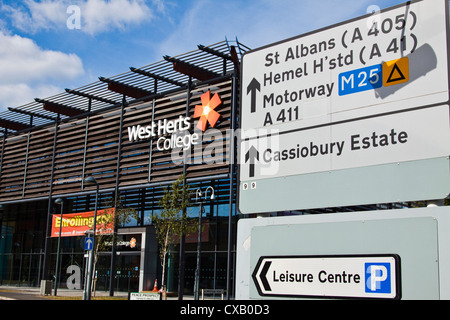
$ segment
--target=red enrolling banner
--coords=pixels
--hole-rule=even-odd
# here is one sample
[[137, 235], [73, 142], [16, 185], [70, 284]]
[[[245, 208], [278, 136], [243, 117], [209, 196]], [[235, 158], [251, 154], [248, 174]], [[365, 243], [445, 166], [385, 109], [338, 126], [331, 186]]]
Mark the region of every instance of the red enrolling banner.
[[[63, 214], [62, 220], [61, 237], [66, 237], [85, 236], [85, 232], [93, 228], [94, 217], [95, 211], [70, 214]], [[115, 208], [109, 208], [107, 209], [97, 211], [96, 234], [109, 234], [113, 233]], [[52, 219], [51, 237], [59, 237], [59, 233], [61, 224], [61, 215], [55, 214]]]

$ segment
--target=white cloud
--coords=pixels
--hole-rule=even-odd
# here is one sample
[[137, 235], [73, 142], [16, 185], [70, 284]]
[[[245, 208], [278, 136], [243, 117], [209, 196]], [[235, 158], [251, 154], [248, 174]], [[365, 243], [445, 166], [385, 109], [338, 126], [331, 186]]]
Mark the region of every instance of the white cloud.
[[46, 30], [55, 29], [60, 26], [64, 26], [67, 18], [66, 11], [67, 6], [64, 1], [43, 0], [42, 2], [37, 2], [30, 0], [25, 0], [22, 7], [12, 6], [3, 4], [1, 8], [4, 13], [9, 16], [14, 26], [23, 31], [30, 33], [34, 33], [40, 30]]
[[16, 35], [10, 35], [0, 32], [0, 82], [33, 81], [37, 80], [41, 81], [48, 80], [72, 79], [81, 75], [84, 73], [82, 62], [78, 56], [74, 54], [67, 54], [57, 51], [44, 50], [37, 45], [33, 40]]
[[123, 30], [129, 25], [152, 19], [152, 14], [149, 8], [143, 1], [117, 0], [112, 0], [108, 2], [99, 0], [89, 0], [86, 2], [81, 4], [82, 22], [84, 19], [85, 26], [81, 28], [89, 34], [93, 34], [110, 30], [111, 29]]
[[45, 50], [39, 47], [33, 40], [16, 35], [11, 35], [4, 32], [0, 31], [0, 106], [5, 107], [16, 106], [30, 102], [36, 97], [44, 97], [55, 94], [62, 91], [62, 87], [58, 89], [53, 83], [62, 83], [67, 82], [81, 76], [85, 73], [81, 59], [76, 54], [68, 54], [57, 51]]
[[61, 92], [62, 89], [50, 84], [48, 85], [43, 85], [31, 86], [25, 83], [15, 83], [11, 84], [0, 84], [0, 110], [6, 110], [7, 107], [17, 107], [28, 103], [33, 102], [35, 97], [43, 98], [55, 95]]
[[[78, 6], [80, 10], [81, 31], [91, 35], [103, 32], [115, 30], [124, 30], [130, 26], [148, 21], [153, 18], [152, 10], [147, 5], [144, 0], [43, 0], [39, 2], [34, 0], [25, 0], [22, 6], [18, 6], [2, 5], [1, 9], [9, 17], [16, 28], [29, 33], [35, 33], [41, 30], [56, 30], [66, 28], [68, 19], [73, 15], [66, 10], [71, 6]], [[158, 10], [163, 10], [164, 6], [162, 2], [158, 0], [153, 0]]]

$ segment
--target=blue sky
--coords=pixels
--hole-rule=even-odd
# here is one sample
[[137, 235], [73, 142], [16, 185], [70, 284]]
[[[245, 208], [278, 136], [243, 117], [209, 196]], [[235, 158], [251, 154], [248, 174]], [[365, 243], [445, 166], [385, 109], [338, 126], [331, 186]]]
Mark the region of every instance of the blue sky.
[[405, 2], [404, 0], [197, 0], [32, 0], [18, 1], [0, 0], [0, 111], [8, 107], [16, 107], [32, 101], [35, 97], [44, 98], [62, 92], [66, 88], [76, 88], [97, 81], [99, 76], [111, 76], [129, 71], [129, 67], [140, 67], [162, 60], [162, 55], [177, 55], [196, 49], [198, 44], [208, 45], [227, 39], [233, 40], [237, 37], [240, 41], [251, 48], [255, 48], [362, 15], [377, 7], [381, 9]]

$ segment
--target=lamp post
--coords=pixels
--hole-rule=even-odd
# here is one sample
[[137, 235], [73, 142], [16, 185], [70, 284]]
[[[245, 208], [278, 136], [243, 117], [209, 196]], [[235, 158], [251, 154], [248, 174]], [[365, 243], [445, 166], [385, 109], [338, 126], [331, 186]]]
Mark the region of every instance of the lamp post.
[[4, 208], [2, 204], [0, 204], [0, 247], [1, 247], [2, 231], [3, 216], [3, 212]]
[[93, 241], [92, 246], [93, 250], [90, 251], [89, 254], [88, 272], [87, 277], [87, 283], [84, 289], [83, 296], [83, 300], [90, 300], [91, 298], [91, 292], [93, 272], [93, 264], [94, 260], [93, 253], [95, 246], [96, 223], [97, 217], [98, 196], [99, 192], [99, 185], [97, 181], [93, 177], [89, 177], [84, 180], [85, 185], [96, 185], [95, 209], [94, 213], [93, 230]]
[[54, 293], [54, 296], [57, 296], [57, 286], [59, 275], [59, 268], [60, 252], [61, 238], [63, 219], [63, 198], [59, 198], [55, 200], [55, 204], [60, 205], [61, 209], [60, 210], [60, 224], [58, 240], [57, 251], [57, 255], [55, 273]]
[[[197, 246], [197, 263], [195, 272], [194, 289], [194, 300], [198, 300], [199, 298], [199, 290], [200, 276], [201, 254], [201, 241], [202, 225], [203, 203], [202, 198], [201, 200], [202, 194], [201, 190], [199, 187], [196, 191], [196, 202], [199, 202], [200, 204], [199, 219], [198, 241]], [[207, 194], [209, 189], [211, 189], [212, 193], [210, 199], [211, 200], [215, 199], [214, 192], [214, 188], [210, 186], [206, 189], [205, 194], [205, 199], [207, 199]], [[200, 202], [198, 200], [199, 200], [200, 197]]]

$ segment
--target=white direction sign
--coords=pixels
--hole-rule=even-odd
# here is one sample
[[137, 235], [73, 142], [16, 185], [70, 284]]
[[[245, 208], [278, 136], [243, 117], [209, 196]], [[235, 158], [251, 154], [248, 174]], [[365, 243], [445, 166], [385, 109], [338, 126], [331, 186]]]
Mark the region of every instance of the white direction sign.
[[[301, 175], [361, 168], [368, 168], [363, 176], [369, 183], [373, 183], [373, 166], [446, 158], [450, 153], [448, 41], [448, 0], [414, 1], [258, 49], [245, 54], [242, 61], [241, 117], [242, 139], [240, 143], [240, 209], [243, 214], [273, 210], [263, 201], [270, 198], [264, 180], [273, 189], [282, 190], [302, 183]], [[309, 209], [312, 205], [299, 197], [294, 201], [292, 194], [280, 192], [279, 210]], [[334, 206], [357, 204], [354, 200], [347, 201], [342, 186], [337, 186], [336, 192], [342, 192]], [[400, 201], [422, 200], [410, 198], [404, 189], [397, 197]], [[374, 198], [372, 203], [393, 202], [392, 199]], [[444, 196], [450, 189], [442, 190], [441, 185], [434, 192]], [[242, 188], [258, 181], [258, 189]], [[259, 207], [255, 202], [256, 196], [247, 197], [252, 193], [262, 200]], [[421, 176], [416, 183], [428, 181]], [[448, 171], [440, 173], [448, 180]], [[322, 198], [329, 198], [327, 194], [321, 194]], [[406, 171], [400, 175], [409, 175]]]
[[381, 255], [369, 256], [287, 256], [261, 257], [252, 275], [259, 296], [288, 297], [370, 298], [401, 299], [400, 259], [399, 255]]
[[[446, 104], [438, 107], [415, 110], [405, 113], [400, 113], [352, 122], [346, 122], [329, 126], [323, 126], [306, 130], [297, 130], [281, 136], [274, 135], [259, 138], [257, 145], [251, 140], [244, 144], [249, 146], [246, 156], [246, 165], [241, 166], [241, 171], [253, 181], [270, 178], [276, 176], [288, 176], [385, 164], [407, 161], [443, 157], [447, 157], [450, 153], [449, 108]], [[423, 119], [433, 119], [432, 125]]]

